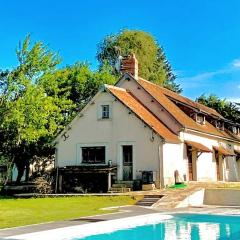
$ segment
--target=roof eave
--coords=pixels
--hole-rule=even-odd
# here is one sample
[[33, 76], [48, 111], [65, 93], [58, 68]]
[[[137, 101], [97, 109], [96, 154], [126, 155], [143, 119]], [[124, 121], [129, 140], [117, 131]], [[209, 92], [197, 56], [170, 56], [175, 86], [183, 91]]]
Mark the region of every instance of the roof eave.
[[221, 136], [209, 133], [208, 133], [194, 129], [193, 129], [186, 127], [185, 127], [184, 131], [196, 132], [199, 133], [210, 136], [217, 138], [218, 138], [229, 141], [233, 142], [240, 143], [240, 141], [234, 140], [234, 139]]

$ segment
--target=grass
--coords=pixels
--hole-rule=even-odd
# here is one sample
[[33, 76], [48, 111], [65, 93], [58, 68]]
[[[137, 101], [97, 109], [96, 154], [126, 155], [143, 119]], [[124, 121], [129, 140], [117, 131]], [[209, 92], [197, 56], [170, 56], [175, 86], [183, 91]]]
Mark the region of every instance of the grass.
[[27, 225], [52, 221], [57, 221], [77, 218], [85, 216], [89, 216], [99, 214], [108, 213], [111, 211], [105, 210], [100, 210], [100, 208], [114, 206], [134, 204], [136, 200], [129, 196], [85, 196], [83, 197], [70, 197], [48, 198], [17, 199], [0, 198], [0, 228], [4, 228]]

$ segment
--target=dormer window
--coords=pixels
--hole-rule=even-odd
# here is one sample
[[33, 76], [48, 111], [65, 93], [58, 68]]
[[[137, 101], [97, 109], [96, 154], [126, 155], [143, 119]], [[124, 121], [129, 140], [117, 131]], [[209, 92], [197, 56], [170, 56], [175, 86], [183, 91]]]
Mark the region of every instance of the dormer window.
[[240, 128], [236, 126], [232, 126], [230, 130], [231, 130], [233, 134], [238, 135], [240, 134]]
[[205, 123], [205, 116], [202, 114], [196, 114], [195, 117], [196, 122], [202, 125], [206, 124]]
[[216, 128], [220, 130], [224, 131], [224, 123], [225, 122], [217, 121], [215, 123]]
[[233, 126], [232, 128], [232, 132], [237, 135], [238, 134], [238, 130], [236, 126]]
[[109, 119], [110, 116], [109, 111], [109, 105], [101, 105], [102, 115], [101, 114], [102, 118], [103, 119]]

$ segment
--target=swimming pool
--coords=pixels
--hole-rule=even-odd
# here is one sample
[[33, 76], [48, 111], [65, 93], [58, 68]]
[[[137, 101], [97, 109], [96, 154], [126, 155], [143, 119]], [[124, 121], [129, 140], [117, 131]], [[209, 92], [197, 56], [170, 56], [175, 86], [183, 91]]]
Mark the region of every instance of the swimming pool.
[[162, 222], [155, 224], [148, 225], [122, 230], [117, 231], [110, 233], [95, 235], [83, 238], [76, 238], [73, 240], [123, 240], [127, 239], [136, 240], [176, 240], [185, 240], [189, 239], [196, 240], [213, 240], [218, 239], [225, 240], [227, 239], [236, 240], [240, 239], [240, 217], [228, 216], [209, 215], [191, 214], [175, 214], [173, 218], [165, 220]]
[[167, 215], [157, 213], [145, 215], [113, 220], [75, 226], [35, 233], [16, 236], [8, 239], [35, 240], [46, 239], [57, 240], [134, 240], [228, 240], [240, 240], [240, 216], [228, 216], [204, 214], [189, 214], [183, 213]]

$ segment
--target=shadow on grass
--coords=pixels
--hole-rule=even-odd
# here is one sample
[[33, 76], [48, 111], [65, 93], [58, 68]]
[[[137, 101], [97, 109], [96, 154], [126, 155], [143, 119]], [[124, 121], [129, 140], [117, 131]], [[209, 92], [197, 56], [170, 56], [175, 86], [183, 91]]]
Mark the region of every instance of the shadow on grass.
[[3, 199], [17, 199], [15, 197], [6, 195], [0, 195], [0, 200]]

